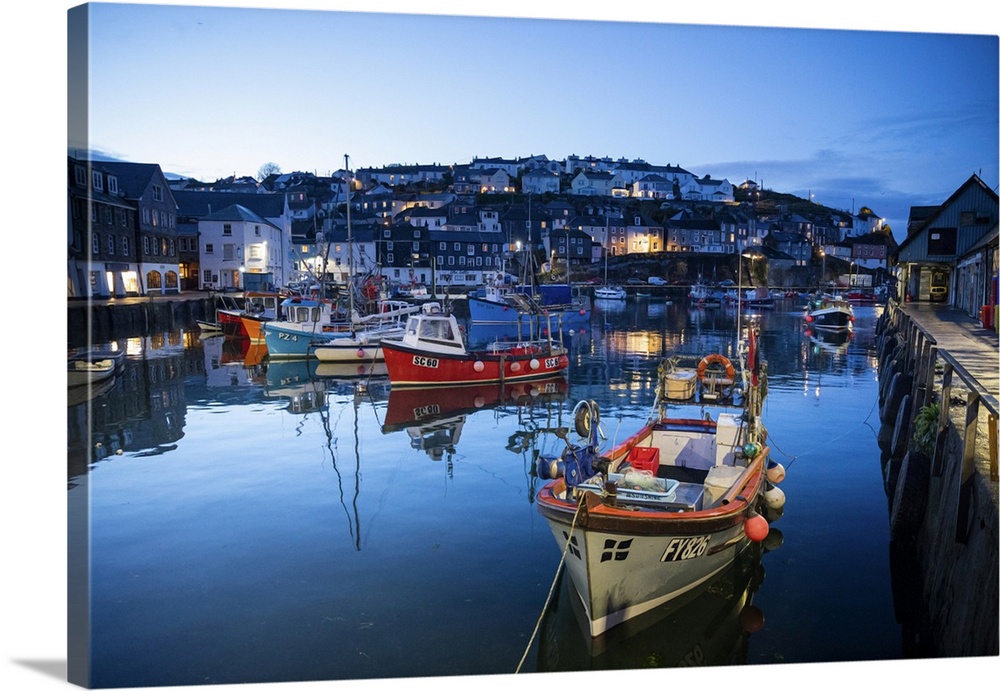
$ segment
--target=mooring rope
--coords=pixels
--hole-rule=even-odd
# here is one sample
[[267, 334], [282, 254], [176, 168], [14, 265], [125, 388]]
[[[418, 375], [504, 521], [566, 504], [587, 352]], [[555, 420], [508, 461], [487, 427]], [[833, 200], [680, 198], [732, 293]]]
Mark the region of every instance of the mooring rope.
[[[543, 619], [551, 601], [554, 592], [568, 552], [576, 523], [582, 507], [585, 495], [581, 492], [579, 496], [577, 506], [560, 560], [558, 565], [544, 605], [541, 612], [523, 655], [515, 671], [515, 674], [519, 673], [538, 633]], [[568, 487], [566, 491], [571, 491]]]

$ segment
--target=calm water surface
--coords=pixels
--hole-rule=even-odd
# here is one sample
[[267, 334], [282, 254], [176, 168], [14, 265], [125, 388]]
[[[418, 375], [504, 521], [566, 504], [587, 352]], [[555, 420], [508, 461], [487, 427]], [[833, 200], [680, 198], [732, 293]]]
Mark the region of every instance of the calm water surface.
[[[736, 309], [701, 310], [631, 297], [627, 303], [595, 306], [592, 327], [572, 335], [569, 381], [543, 382], [496, 397], [493, 389], [426, 394], [391, 392], [384, 376], [358, 376], [357, 368], [318, 370], [315, 362], [268, 363], [243, 340], [199, 337], [197, 328], [127, 340], [127, 365], [112, 387], [89, 402], [68, 406], [69, 494], [90, 501], [92, 668], [94, 686], [139, 686], [513, 673], [523, 658], [522, 672], [688, 665], [759, 664], [901, 659], [906, 645], [894, 612], [886, 501], [880, 468], [873, 330], [880, 307], [858, 307], [853, 337], [843, 343], [822, 343], [804, 332], [799, 304], [790, 300], [760, 314], [769, 390], [764, 412], [773, 458], [787, 468], [785, 508], [759, 561], [735, 569], [683, 607], [658, 615], [641, 632], [617, 635], [591, 648], [576, 618], [570, 584], [558, 582], [547, 612], [542, 616], [562, 553], [533, 503], [541, 483], [532, 472], [535, 454], [563, 448], [551, 429], [571, 425], [572, 408], [581, 397], [598, 401], [608, 437], [620, 439], [635, 430], [650, 410], [659, 362], [676, 353], [695, 361], [715, 351], [735, 358]], [[749, 598], [762, 618], [753, 625], [739, 615]]]

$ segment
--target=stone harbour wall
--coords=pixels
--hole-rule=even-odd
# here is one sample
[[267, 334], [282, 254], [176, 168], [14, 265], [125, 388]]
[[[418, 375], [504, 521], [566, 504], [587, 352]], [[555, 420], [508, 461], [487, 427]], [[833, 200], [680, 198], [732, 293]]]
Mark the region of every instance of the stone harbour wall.
[[[936, 347], [935, 339], [896, 310], [888, 309], [878, 323], [879, 412], [882, 424], [879, 434], [891, 537], [890, 553], [895, 611], [907, 639], [922, 653], [942, 657], [999, 655], [998, 632], [1000, 589], [998, 577], [998, 510], [996, 472], [996, 415], [980, 403], [980, 391], [961, 376], [962, 366]], [[914, 439], [915, 431], [925, 431], [929, 422], [930, 433], [923, 446]]]

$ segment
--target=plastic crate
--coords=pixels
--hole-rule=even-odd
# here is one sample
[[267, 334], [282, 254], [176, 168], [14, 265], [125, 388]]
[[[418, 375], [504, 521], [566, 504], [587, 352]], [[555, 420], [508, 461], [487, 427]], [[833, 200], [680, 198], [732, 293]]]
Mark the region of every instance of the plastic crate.
[[660, 452], [659, 448], [645, 447], [633, 447], [630, 451], [626, 460], [635, 470], [649, 470], [654, 476], [658, 473]]

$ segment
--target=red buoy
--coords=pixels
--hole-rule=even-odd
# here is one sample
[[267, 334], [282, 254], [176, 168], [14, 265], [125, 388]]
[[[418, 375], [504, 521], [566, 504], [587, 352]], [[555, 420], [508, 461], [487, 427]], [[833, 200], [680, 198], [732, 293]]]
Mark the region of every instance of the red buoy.
[[761, 542], [767, 537], [769, 530], [769, 525], [766, 519], [759, 514], [755, 513], [744, 522], [744, 531], [748, 538], [754, 542]]

